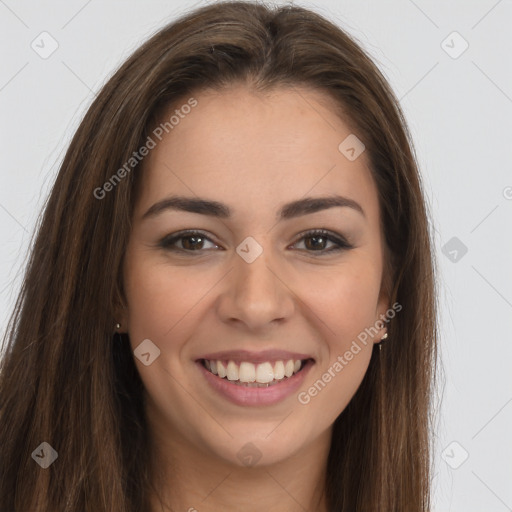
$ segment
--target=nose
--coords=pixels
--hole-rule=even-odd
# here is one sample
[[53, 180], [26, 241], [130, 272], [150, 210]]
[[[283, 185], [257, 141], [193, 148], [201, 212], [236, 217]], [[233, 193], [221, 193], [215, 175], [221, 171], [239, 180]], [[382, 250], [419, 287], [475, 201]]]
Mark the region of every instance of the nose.
[[217, 311], [222, 321], [232, 324], [238, 324], [252, 331], [264, 331], [275, 324], [283, 322], [292, 317], [295, 307], [294, 295], [291, 284], [281, 269], [267, 257], [268, 251], [264, 250], [262, 254], [253, 263], [248, 263], [237, 255], [234, 261], [234, 268], [229, 272], [224, 281], [224, 288], [219, 299]]

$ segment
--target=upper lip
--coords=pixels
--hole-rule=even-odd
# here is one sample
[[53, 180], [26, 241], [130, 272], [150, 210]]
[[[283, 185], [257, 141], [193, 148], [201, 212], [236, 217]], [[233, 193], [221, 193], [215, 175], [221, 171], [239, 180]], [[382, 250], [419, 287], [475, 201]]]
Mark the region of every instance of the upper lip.
[[266, 350], [257, 352], [245, 350], [229, 350], [227, 351], [223, 351], [205, 354], [197, 359], [198, 360], [204, 359], [209, 360], [223, 360], [238, 362], [251, 362], [255, 364], [266, 362], [274, 362], [280, 360], [298, 360], [313, 359], [312, 355], [301, 353], [293, 352], [282, 350]]

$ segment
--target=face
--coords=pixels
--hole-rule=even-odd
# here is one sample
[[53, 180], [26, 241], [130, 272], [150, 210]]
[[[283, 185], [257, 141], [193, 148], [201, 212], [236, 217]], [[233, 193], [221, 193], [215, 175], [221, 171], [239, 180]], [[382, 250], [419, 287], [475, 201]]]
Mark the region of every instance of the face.
[[334, 104], [320, 92], [303, 88], [282, 88], [265, 95], [256, 94], [239, 85], [221, 93], [210, 91], [194, 95], [197, 104], [147, 155], [124, 270], [127, 307], [121, 318], [136, 356], [135, 361], [147, 393], [146, 409], [153, 434], [163, 443], [179, 442], [180, 448], [240, 466], [256, 456], [261, 464], [273, 464], [294, 456], [329, 435], [334, 421], [353, 397], [367, 370], [373, 346], [386, 331], [380, 320], [390, 305], [383, 290], [383, 236], [380, 226], [377, 191], [369, 170], [367, 156], [338, 148], [352, 131], [334, 112]]

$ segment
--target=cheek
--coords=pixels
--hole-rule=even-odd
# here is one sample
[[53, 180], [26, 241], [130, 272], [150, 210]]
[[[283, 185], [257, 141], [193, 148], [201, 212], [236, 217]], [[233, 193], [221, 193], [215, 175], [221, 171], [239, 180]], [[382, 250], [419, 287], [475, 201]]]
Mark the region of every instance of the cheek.
[[309, 302], [315, 313], [327, 326], [328, 338], [331, 342], [343, 345], [346, 341], [358, 335], [364, 329], [374, 324], [380, 288], [380, 276], [379, 269], [371, 265], [364, 266], [357, 264], [345, 268], [323, 280], [323, 286], [317, 287], [315, 292], [305, 292], [305, 296], [309, 296]]
[[357, 391], [366, 373], [372, 354], [373, 344], [370, 337], [365, 334], [365, 329], [373, 325], [375, 321], [375, 310], [379, 288], [375, 286], [372, 279], [362, 278], [356, 274], [338, 279], [335, 286], [320, 296], [315, 308], [326, 327], [321, 330], [324, 340], [324, 355], [299, 397], [299, 402], [311, 408], [307, 417], [321, 419], [320, 424], [331, 424], [346, 407]]
[[197, 274], [194, 278], [189, 272], [179, 268], [172, 270], [165, 265], [145, 263], [143, 259], [134, 259], [126, 266], [125, 279], [125, 286], [127, 298], [130, 335], [134, 337], [153, 338], [163, 341], [169, 332], [178, 329], [183, 319], [189, 315], [193, 315], [194, 307], [211, 286], [208, 289], [208, 279], [201, 279]]
[[381, 276], [379, 266], [361, 262], [345, 268], [337, 277], [330, 280], [330, 285], [323, 293], [316, 295], [315, 310], [328, 327], [322, 331], [325, 337], [327, 353], [316, 373], [310, 388], [306, 389], [305, 401], [309, 400], [314, 401], [318, 414], [325, 416], [325, 421], [333, 421], [346, 407], [356, 392], [363, 379], [368, 367], [373, 347], [372, 339], [364, 331], [375, 324]]

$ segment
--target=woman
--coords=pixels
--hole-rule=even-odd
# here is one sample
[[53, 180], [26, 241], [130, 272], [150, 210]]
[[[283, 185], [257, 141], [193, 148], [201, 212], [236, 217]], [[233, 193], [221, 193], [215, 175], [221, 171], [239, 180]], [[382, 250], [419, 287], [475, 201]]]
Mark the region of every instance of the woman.
[[435, 281], [427, 216], [420, 179], [405, 121], [389, 85], [362, 49], [335, 25], [306, 9], [290, 6], [271, 9], [254, 3], [220, 3], [196, 10], [161, 30], [130, 57], [99, 93], [72, 140], [44, 212], [8, 335], [0, 381], [0, 433], [3, 443], [0, 476], [0, 509], [22, 511], [260, 510], [279, 511], [429, 511], [431, 399], [436, 353]]

